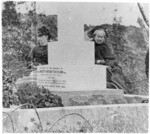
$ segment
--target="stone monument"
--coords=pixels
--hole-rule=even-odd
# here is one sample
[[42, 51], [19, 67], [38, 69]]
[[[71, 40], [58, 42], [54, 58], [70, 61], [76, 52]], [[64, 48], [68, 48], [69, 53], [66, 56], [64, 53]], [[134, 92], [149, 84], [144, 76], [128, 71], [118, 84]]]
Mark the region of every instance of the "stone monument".
[[38, 66], [37, 85], [46, 87], [55, 94], [61, 96], [64, 103], [64, 105], [72, 105], [68, 104], [68, 100], [72, 97], [78, 99], [76, 100], [81, 100], [81, 98], [85, 98], [85, 101], [93, 95], [103, 95], [108, 97], [109, 95], [121, 98], [123, 96], [123, 92], [121, 90], [107, 89], [106, 86], [106, 66], [100, 65], [95, 65], [94, 43], [90, 42], [84, 41], [84, 24], [87, 22], [84, 22], [84, 17], [82, 14], [82, 6], [75, 4], [63, 4], [57, 7], [58, 23], [58, 42], [50, 42], [48, 45], [48, 65]]

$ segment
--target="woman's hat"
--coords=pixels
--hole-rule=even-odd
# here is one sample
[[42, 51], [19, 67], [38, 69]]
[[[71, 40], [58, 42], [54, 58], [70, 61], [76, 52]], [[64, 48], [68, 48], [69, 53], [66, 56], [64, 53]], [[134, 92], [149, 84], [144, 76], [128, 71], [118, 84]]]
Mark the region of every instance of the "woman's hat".
[[91, 30], [87, 33], [87, 34], [89, 38], [93, 38], [94, 36], [94, 32], [97, 30], [104, 30], [106, 37], [108, 37], [108, 35], [105, 28], [101, 26], [96, 26]]
[[45, 35], [49, 36], [48, 37], [48, 40], [50, 40], [51, 36], [49, 29], [45, 26], [43, 26], [39, 28], [38, 31], [38, 35], [39, 37]]

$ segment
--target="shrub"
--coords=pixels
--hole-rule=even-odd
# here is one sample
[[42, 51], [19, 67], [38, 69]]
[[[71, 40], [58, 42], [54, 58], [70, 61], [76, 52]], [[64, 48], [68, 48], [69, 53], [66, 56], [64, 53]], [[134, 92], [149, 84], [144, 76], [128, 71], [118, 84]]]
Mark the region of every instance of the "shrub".
[[6, 73], [4, 69], [3, 70], [3, 74], [4, 74], [6, 75], [3, 75], [3, 107], [8, 108], [13, 104], [18, 105], [18, 101], [17, 97], [13, 92], [14, 83], [14, 79], [13, 76], [6, 74]]
[[[37, 108], [56, 107], [61, 107], [63, 106], [61, 97], [57, 96], [58, 95], [51, 94], [51, 93], [47, 88], [46, 90], [43, 86], [42, 88], [37, 86], [36, 83], [25, 83], [21, 85], [20, 85], [18, 90], [16, 94], [17, 94], [19, 102], [21, 103], [19, 104], [23, 104], [27, 103], [32, 104]], [[32, 108], [32, 106], [23, 106], [23, 108]]]

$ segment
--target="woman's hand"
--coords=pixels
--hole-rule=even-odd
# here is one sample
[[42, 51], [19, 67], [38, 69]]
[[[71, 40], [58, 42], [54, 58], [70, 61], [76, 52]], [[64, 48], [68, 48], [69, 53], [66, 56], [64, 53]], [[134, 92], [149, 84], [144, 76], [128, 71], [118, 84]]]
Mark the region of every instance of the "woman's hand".
[[37, 66], [33, 64], [31, 66], [32, 69], [37, 69]]
[[103, 60], [97, 60], [96, 63], [99, 64], [104, 64], [107, 63]]

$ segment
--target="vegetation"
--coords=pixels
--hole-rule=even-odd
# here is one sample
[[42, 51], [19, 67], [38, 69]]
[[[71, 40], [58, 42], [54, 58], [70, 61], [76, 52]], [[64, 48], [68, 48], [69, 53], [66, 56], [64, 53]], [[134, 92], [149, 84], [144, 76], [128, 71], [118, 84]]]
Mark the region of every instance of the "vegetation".
[[56, 41], [57, 39], [57, 17], [56, 15], [52, 16], [47, 16], [44, 14], [36, 14], [34, 6], [35, 3], [33, 1], [31, 4], [32, 9], [27, 12], [29, 13], [23, 14], [22, 14], [16, 11], [16, 6], [21, 4], [21, 5], [26, 3], [24, 2], [5, 1], [7, 2], [3, 2], [2, 19], [2, 43], [3, 55], [2, 53], [3, 59], [3, 106], [6, 107], [11, 107], [9, 106], [13, 103], [12, 101], [14, 97], [13, 92], [13, 88], [17, 79], [22, 77], [24, 76], [28, 76], [32, 70], [31, 70], [27, 67], [30, 65], [30, 61], [27, 61], [27, 58], [30, 51], [36, 44], [36, 33], [37, 29], [43, 25], [44, 25], [49, 29], [51, 36], [51, 42], [52, 40]]
[[51, 16], [47, 16], [43, 14], [36, 14], [35, 11], [33, 4], [33, 9], [31, 10], [26, 14], [22, 14], [17, 12], [16, 9], [16, 5], [20, 4], [24, 4], [24, 2], [15, 2], [9, 1], [3, 3], [4, 8], [2, 12], [2, 33], [3, 61], [3, 68], [7, 73], [7, 71], [11, 71], [10, 76], [12, 72], [14, 76], [17, 79], [24, 75], [25, 75], [29, 62], [27, 62], [27, 57], [29, 53], [31, 48], [33, 48], [36, 44], [36, 34], [37, 29], [43, 25], [47, 26], [50, 32], [51, 36], [51, 40], [57, 40], [57, 16], [55, 15]]
[[[27, 104], [25, 103], [33, 104], [35, 108], [39, 108], [54, 107], [61, 107], [63, 106], [61, 98], [59, 96], [51, 94], [51, 92], [47, 89], [43, 88], [43, 87], [41, 88], [36, 85], [36, 83], [24, 83], [26, 84], [21, 84], [19, 87], [19, 88], [16, 93], [15, 93], [18, 98], [18, 99], [21, 105], [22, 104]], [[27, 106], [23, 106], [23, 108], [32, 108], [32, 106], [28, 105]]]
[[[130, 91], [128, 91], [129, 94], [146, 95], [148, 95], [148, 78], [146, 77], [145, 70], [145, 58], [148, 47], [145, 40], [142, 32], [140, 28], [133, 26], [127, 26], [121, 25], [121, 18], [114, 18], [114, 21], [112, 25], [108, 24], [99, 25], [105, 28], [108, 34], [107, 43], [111, 45], [112, 45], [115, 54], [118, 62], [119, 62], [126, 77], [126, 82], [129, 87]], [[90, 40], [91, 36], [92, 38], [91, 32], [89, 32], [92, 28], [96, 27], [90, 25], [88, 28], [87, 24], [85, 30], [86, 28], [85, 34], [86, 32], [88, 36], [85, 36], [85, 40]]]
[[5, 73], [5, 75], [3, 75], [3, 107], [9, 108], [10, 106], [10, 105], [14, 104], [18, 105], [17, 96], [16, 97], [14, 93], [13, 95], [13, 89], [12, 89], [14, 86], [14, 80], [12, 76], [7, 76], [6, 73], [4, 72], [2, 73]]

